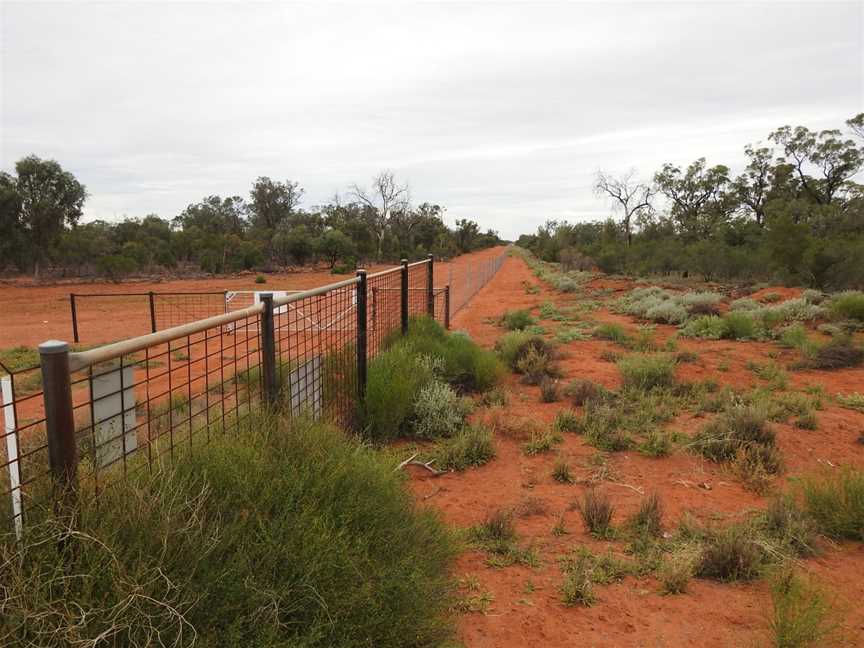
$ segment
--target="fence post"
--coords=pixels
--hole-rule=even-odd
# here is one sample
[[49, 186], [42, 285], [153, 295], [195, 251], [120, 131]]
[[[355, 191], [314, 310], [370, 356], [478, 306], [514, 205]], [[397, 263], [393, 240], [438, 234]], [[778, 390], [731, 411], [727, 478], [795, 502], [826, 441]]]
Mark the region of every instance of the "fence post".
[[444, 293], [444, 325], [446, 330], [450, 330], [450, 286], [449, 284], [445, 286]]
[[263, 309], [261, 317], [261, 345], [262, 388], [264, 400], [269, 405], [275, 405], [278, 399], [278, 387], [276, 377], [276, 357], [273, 312], [273, 293], [260, 294], [260, 300], [263, 305]]
[[357, 271], [358, 282], [356, 287], [357, 293], [356, 305], [357, 309], [357, 342], [358, 398], [361, 403], [364, 397], [367, 379], [367, 270], [361, 269]]
[[69, 366], [69, 346], [65, 341], [49, 340], [39, 345], [43, 391], [43, 396], [50, 472], [55, 489], [55, 510], [58, 514], [71, 513], [77, 498], [77, 471], [78, 461], [70, 371]]
[[408, 263], [407, 259], [401, 259], [401, 326], [402, 334], [406, 335], [408, 331], [408, 314], [409, 310], [408, 293]]
[[80, 340], [79, 341], [79, 336], [77, 318], [77, 312], [75, 294], [70, 292], [70, 304], [72, 321], [73, 337], [73, 342], [77, 344]]
[[427, 312], [430, 318], [434, 319], [435, 315], [434, 298], [434, 255], [429, 253], [427, 257], [428, 261], [427, 286]]
[[149, 291], [148, 295], [149, 299], [149, 307], [151, 326], [151, 332], [154, 333], [157, 331], [157, 327], [155, 310], [154, 293], [153, 291]]

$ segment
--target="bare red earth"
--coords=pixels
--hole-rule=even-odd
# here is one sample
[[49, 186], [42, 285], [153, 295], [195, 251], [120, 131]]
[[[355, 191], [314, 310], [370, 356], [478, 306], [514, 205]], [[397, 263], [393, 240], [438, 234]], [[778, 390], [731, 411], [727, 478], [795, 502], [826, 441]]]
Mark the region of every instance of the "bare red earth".
[[[620, 554], [624, 543], [597, 541], [584, 531], [579, 514], [570, 507], [588, 486], [579, 483], [595, 470], [586, 461], [596, 451], [576, 436], [567, 434], [558, 451], [576, 468], [575, 485], [559, 484], [550, 477], [555, 455], [524, 456], [518, 440], [496, 435], [497, 458], [481, 468], [436, 477], [412, 468], [412, 487], [420, 501], [439, 510], [447, 522], [462, 528], [479, 522], [496, 509], [515, 509], [517, 531], [539, 551], [541, 567], [490, 568], [481, 552], [467, 551], [457, 560], [456, 577], [477, 579], [480, 590], [494, 597], [487, 612], [467, 613], [459, 619], [459, 637], [468, 648], [564, 647], [668, 647], [697, 646], [708, 648], [768, 645], [767, 618], [770, 602], [766, 583], [728, 584], [694, 578], [684, 595], [663, 596], [654, 577], [628, 577], [618, 584], [597, 587], [598, 601], [593, 607], [564, 607], [559, 590], [563, 577], [557, 558], [583, 544], [596, 552], [612, 546]], [[614, 478], [599, 486], [612, 497], [619, 521], [636, 509], [643, 493], [658, 492], [665, 506], [665, 524], [671, 530], [686, 512], [705, 523], [730, 522], [767, 503], [767, 499], [744, 489], [724, 468], [679, 449], [667, 458], [651, 459], [634, 452], [613, 453], [609, 459]], [[864, 466], [864, 447], [856, 441], [864, 429], [864, 415], [829, 404], [818, 415], [818, 431], [799, 430], [788, 425], [776, 425], [786, 471], [774, 481], [779, 490], [797, 475], [849, 465]], [[554, 291], [537, 280], [522, 259], [509, 258], [503, 269], [453, 321], [453, 328], [466, 330], [483, 346], [492, 347], [503, 330], [492, 322], [506, 309], [536, 308], [549, 299], [561, 307], [577, 299]], [[830, 589], [844, 625], [836, 645], [864, 645], [864, 610], [857, 604], [864, 596], [864, 546], [852, 543], [825, 547], [820, 557], [802, 563]], [[680, 380], [711, 380], [741, 388], [756, 380], [746, 361], [766, 362], [779, 348], [768, 343], [678, 341], [679, 349], [696, 351], [699, 359], [678, 369]], [[616, 365], [599, 358], [603, 350], [617, 350], [611, 342], [591, 340], [568, 343], [561, 365], [566, 381], [580, 376], [614, 389], [620, 384]], [[512, 391], [506, 417], [527, 417], [548, 425], [567, 403], [540, 403], [538, 388], [522, 384], [512, 375], [506, 385]], [[864, 372], [857, 370], [796, 372], [790, 374], [795, 387], [819, 384], [830, 394], [864, 389]], [[635, 331], [637, 321], [599, 309], [589, 315], [599, 321], [615, 321]], [[706, 421], [688, 414], [675, 421], [672, 428], [690, 434]], [[588, 288], [620, 291], [632, 287], [619, 280], [598, 278]], [[558, 537], [551, 532], [562, 515], [568, 534]], [[661, 341], [676, 329], [660, 326], [656, 338]], [[540, 286], [540, 294], [527, 294], [524, 282]], [[517, 514], [527, 500], [533, 504], [531, 515]]]

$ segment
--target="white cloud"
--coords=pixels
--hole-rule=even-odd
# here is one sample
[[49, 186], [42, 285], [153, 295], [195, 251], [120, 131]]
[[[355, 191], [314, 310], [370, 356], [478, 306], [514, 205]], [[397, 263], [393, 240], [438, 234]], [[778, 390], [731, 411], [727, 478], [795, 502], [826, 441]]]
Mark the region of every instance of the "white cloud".
[[187, 204], [210, 194], [245, 194], [258, 174], [299, 180], [307, 189], [307, 204], [319, 202], [386, 167], [410, 183], [414, 199], [441, 202], [451, 218], [470, 217], [511, 237], [533, 229], [546, 219], [600, 217], [608, 207], [592, 195], [589, 184], [594, 170], [636, 168], [647, 177], [666, 160], [684, 164], [702, 155], [714, 163], [740, 164], [744, 143], [758, 140], [783, 123], [803, 123], [815, 128], [836, 127], [862, 108], [862, 9], [860, 3], [778, 3], [447, 4], [117, 3], [5, 3], [0, 10], [0, 164], [7, 169], [29, 152], [57, 159], [89, 186], [88, 219], [155, 213], [172, 218]]

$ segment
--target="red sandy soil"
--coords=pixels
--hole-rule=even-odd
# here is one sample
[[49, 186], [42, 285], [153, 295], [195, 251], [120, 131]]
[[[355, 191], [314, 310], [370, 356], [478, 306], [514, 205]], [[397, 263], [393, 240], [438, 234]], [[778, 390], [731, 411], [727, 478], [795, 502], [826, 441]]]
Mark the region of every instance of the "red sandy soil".
[[[258, 290], [295, 290], [312, 288], [340, 281], [350, 276], [304, 271], [286, 274], [267, 274], [267, 284], [254, 284], [255, 273], [225, 277], [155, 281], [66, 283], [51, 285], [36, 285], [29, 277], [0, 283], [0, 349], [22, 345], [35, 346], [48, 339], [73, 340], [69, 298], [69, 293], [121, 293], [189, 291]], [[90, 301], [83, 299], [78, 304], [79, 328], [82, 344], [95, 344], [118, 340], [150, 332], [147, 297], [134, 299]], [[468, 265], [500, 255], [504, 248], [496, 247], [457, 257], [450, 262], [436, 262], [436, 287], [443, 286], [449, 277], [452, 265], [454, 284], [460, 279]], [[371, 266], [369, 272], [382, 270], [393, 266]]]
[[[523, 544], [534, 545], [540, 556], [540, 568], [514, 566], [497, 569], [487, 566], [483, 553], [469, 549], [458, 558], [455, 577], [479, 582], [478, 592], [489, 592], [493, 598], [487, 613], [466, 613], [459, 618], [459, 637], [467, 648], [512, 648], [528, 646], [667, 647], [698, 646], [708, 648], [768, 645], [769, 591], [765, 580], [740, 585], [693, 578], [685, 595], [662, 595], [655, 577], [628, 577], [618, 584], [596, 587], [598, 601], [593, 607], [564, 607], [559, 590], [563, 577], [557, 558], [582, 545], [599, 554], [612, 547], [620, 557], [626, 543], [599, 541], [585, 533], [579, 514], [570, 507], [588, 487], [584, 483], [594, 470], [586, 460], [596, 452], [579, 437], [568, 433], [557, 450], [575, 469], [576, 485], [559, 484], [550, 477], [556, 454], [527, 457], [521, 452], [519, 440], [496, 435], [497, 458], [481, 468], [435, 477], [420, 469], [411, 469], [411, 486], [423, 505], [437, 508], [448, 523], [461, 527], [477, 524], [497, 509], [517, 509], [515, 522]], [[666, 528], [673, 529], [686, 512], [704, 523], [729, 523], [766, 504], [769, 500], [745, 489], [726, 469], [678, 448], [668, 458], [652, 459], [630, 451], [608, 455], [615, 479], [599, 485], [612, 499], [619, 522], [638, 507], [642, 493], [658, 492], [664, 504]], [[786, 471], [774, 480], [775, 489], [784, 489], [795, 476], [850, 464], [864, 468], [864, 446], [856, 442], [864, 429], [864, 415], [829, 403], [818, 414], [818, 430], [809, 431], [782, 424], [775, 425]], [[535, 278], [523, 260], [511, 256], [498, 274], [453, 321], [453, 328], [466, 330], [483, 346], [492, 347], [503, 330], [493, 322], [505, 309], [534, 309], [550, 299], [559, 307], [577, 303], [578, 296], [559, 294]], [[858, 603], [864, 596], [864, 546], [857, 543], [826, 545], [819, 557], [803, 561], [803, 567], [829, 588], [843, 625], [835, 645], [864, 645], [864, 611]], [[770, 351], [779, 365], [790, 362], [795, 354], [768, 343], [680, 340], [677, 348], [698, 353], [697, 361], [679, 366], [678, 378], [687, 381], [710, 379], [739, 389], [759, 381], [746, 366], [748, 361], [766, 363]], [[622, 351], [611, 342], [590, 340], [568, 343], [560, 364], [566, 381], [579, 376], [615, 389], [621, 384], [615, 364], [599, 358], [604, 350]], [[506, 382], [511, 394], [505, 417], [524, 417], [550, 425], [559, 410], [571, 406], [565, 402], [541, 404], [538, 387], [526, 386], [511, 375]], [[864, 370], [789, 372], [792, 388], [820, 385], [830, 394], [864, 391]], [[601, 308], [586, 315], [598, 321], [619, 322], [634, 332], [639, 322]], [[670, 428], [691, 434], [706, 421], [691, 414], [679, 417]], [[620, 279], [600, 278], [589, 284], [588, 289], [611, 288], [619, 292], [634, 286]], [[527, 500], [539, 502], [542, 512], [520, 516], [517, 508]], [[551, 531], [562, 515], [568, 534], [557, 538]], [[661, 342], [676, 329], [658, 325], [655, 339]], [[524, 281], [542, 287], [539, 294], [526, 294]], [[767, 289], [787, 297], [798, 294], [787, 289]]]

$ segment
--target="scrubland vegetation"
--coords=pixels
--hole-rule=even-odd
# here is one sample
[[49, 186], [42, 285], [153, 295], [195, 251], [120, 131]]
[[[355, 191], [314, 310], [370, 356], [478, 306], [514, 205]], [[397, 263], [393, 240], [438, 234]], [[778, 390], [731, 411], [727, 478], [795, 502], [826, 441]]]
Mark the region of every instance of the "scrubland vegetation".
[[413, 646], [438, 646], [450, 635], [448, 566], [456, 548], [452, 536], [432, 512], [418, 510], [390, 461], [329, 426], [296, 421], [289, 425], [274, 418], [254, 417], [237, 435], [226, 436], [181, 458], [173, 468], [138, 474], [104, 493], [98, 504], [85, 499], [75, 526], [54, 518], [28, 525], [20, 543], [8, 534], [0, 539], [0, 611], [0, 635], [4, 646], [124, 645], [291, 646], [404, 646], [408, 635]]
[[[589, 223], [547, 222], [533, 235], [523, 235], [516, 243], [530, 250], [543, 260], [561, 262], [565, 268], [637, 275], [668, 275], [673, 273], [701, 277], [707, 280], [764, 281], [834, 290], [864, 287], [864, 190], [854, 179], [864, 166], [864, 150], [860, 138], [864, 115], [858, 115], [845, 123], [852, 137], [838, 129], [814, 132], [803, 126], [778, 128], [768, 135], [768, 142], [745, 146], [748, 164], [736, 177], [726, 165], [709, 166], [703, 157], [683, 168], [667, 162], [648, 183], [640, 181], [631, 174], [618, 177], [598, 173], [596, 187], [598, 195], [609, 200], [621, 220]], [[655, 312], [656, 317], [679, 318], [683, 305], [667, 304]], [[574, 291], [573, 281], [564, 278], [556, 289]]]
[[[88, 194], [85, 186], [55, 161], [29, 156], [17, 161], [14, 174], [0, 172], [0, 273], [33, 272], [37, 277], [48, 269], [55, 276], [102, 276], [115, 281], [135, 273], [182, 272], [226, 273], [252, 269], [271, 271], [291, 265], [324, 263], [336, 274], [352, 272], [359, 262], [389, 261], [433, 255], [447, 257], [500, 244], [496, 231], [481, 232], [476, 222], [460, 218], [452, 230], [443, 223], [444, 207], [426, 202], [412, 207], [406, 186], [399, 183], [389, 171], [378, 174], [368, 189], [353, 184], [345, 200], [303, 208], [303, 189], [297, 181], [258, 177], [248, 196], [207, 196], [168, 218], [153, 213], [141, 219], [80, 222]], [[264, 283], [267, 279], [260, 274], [255, 283]]]

